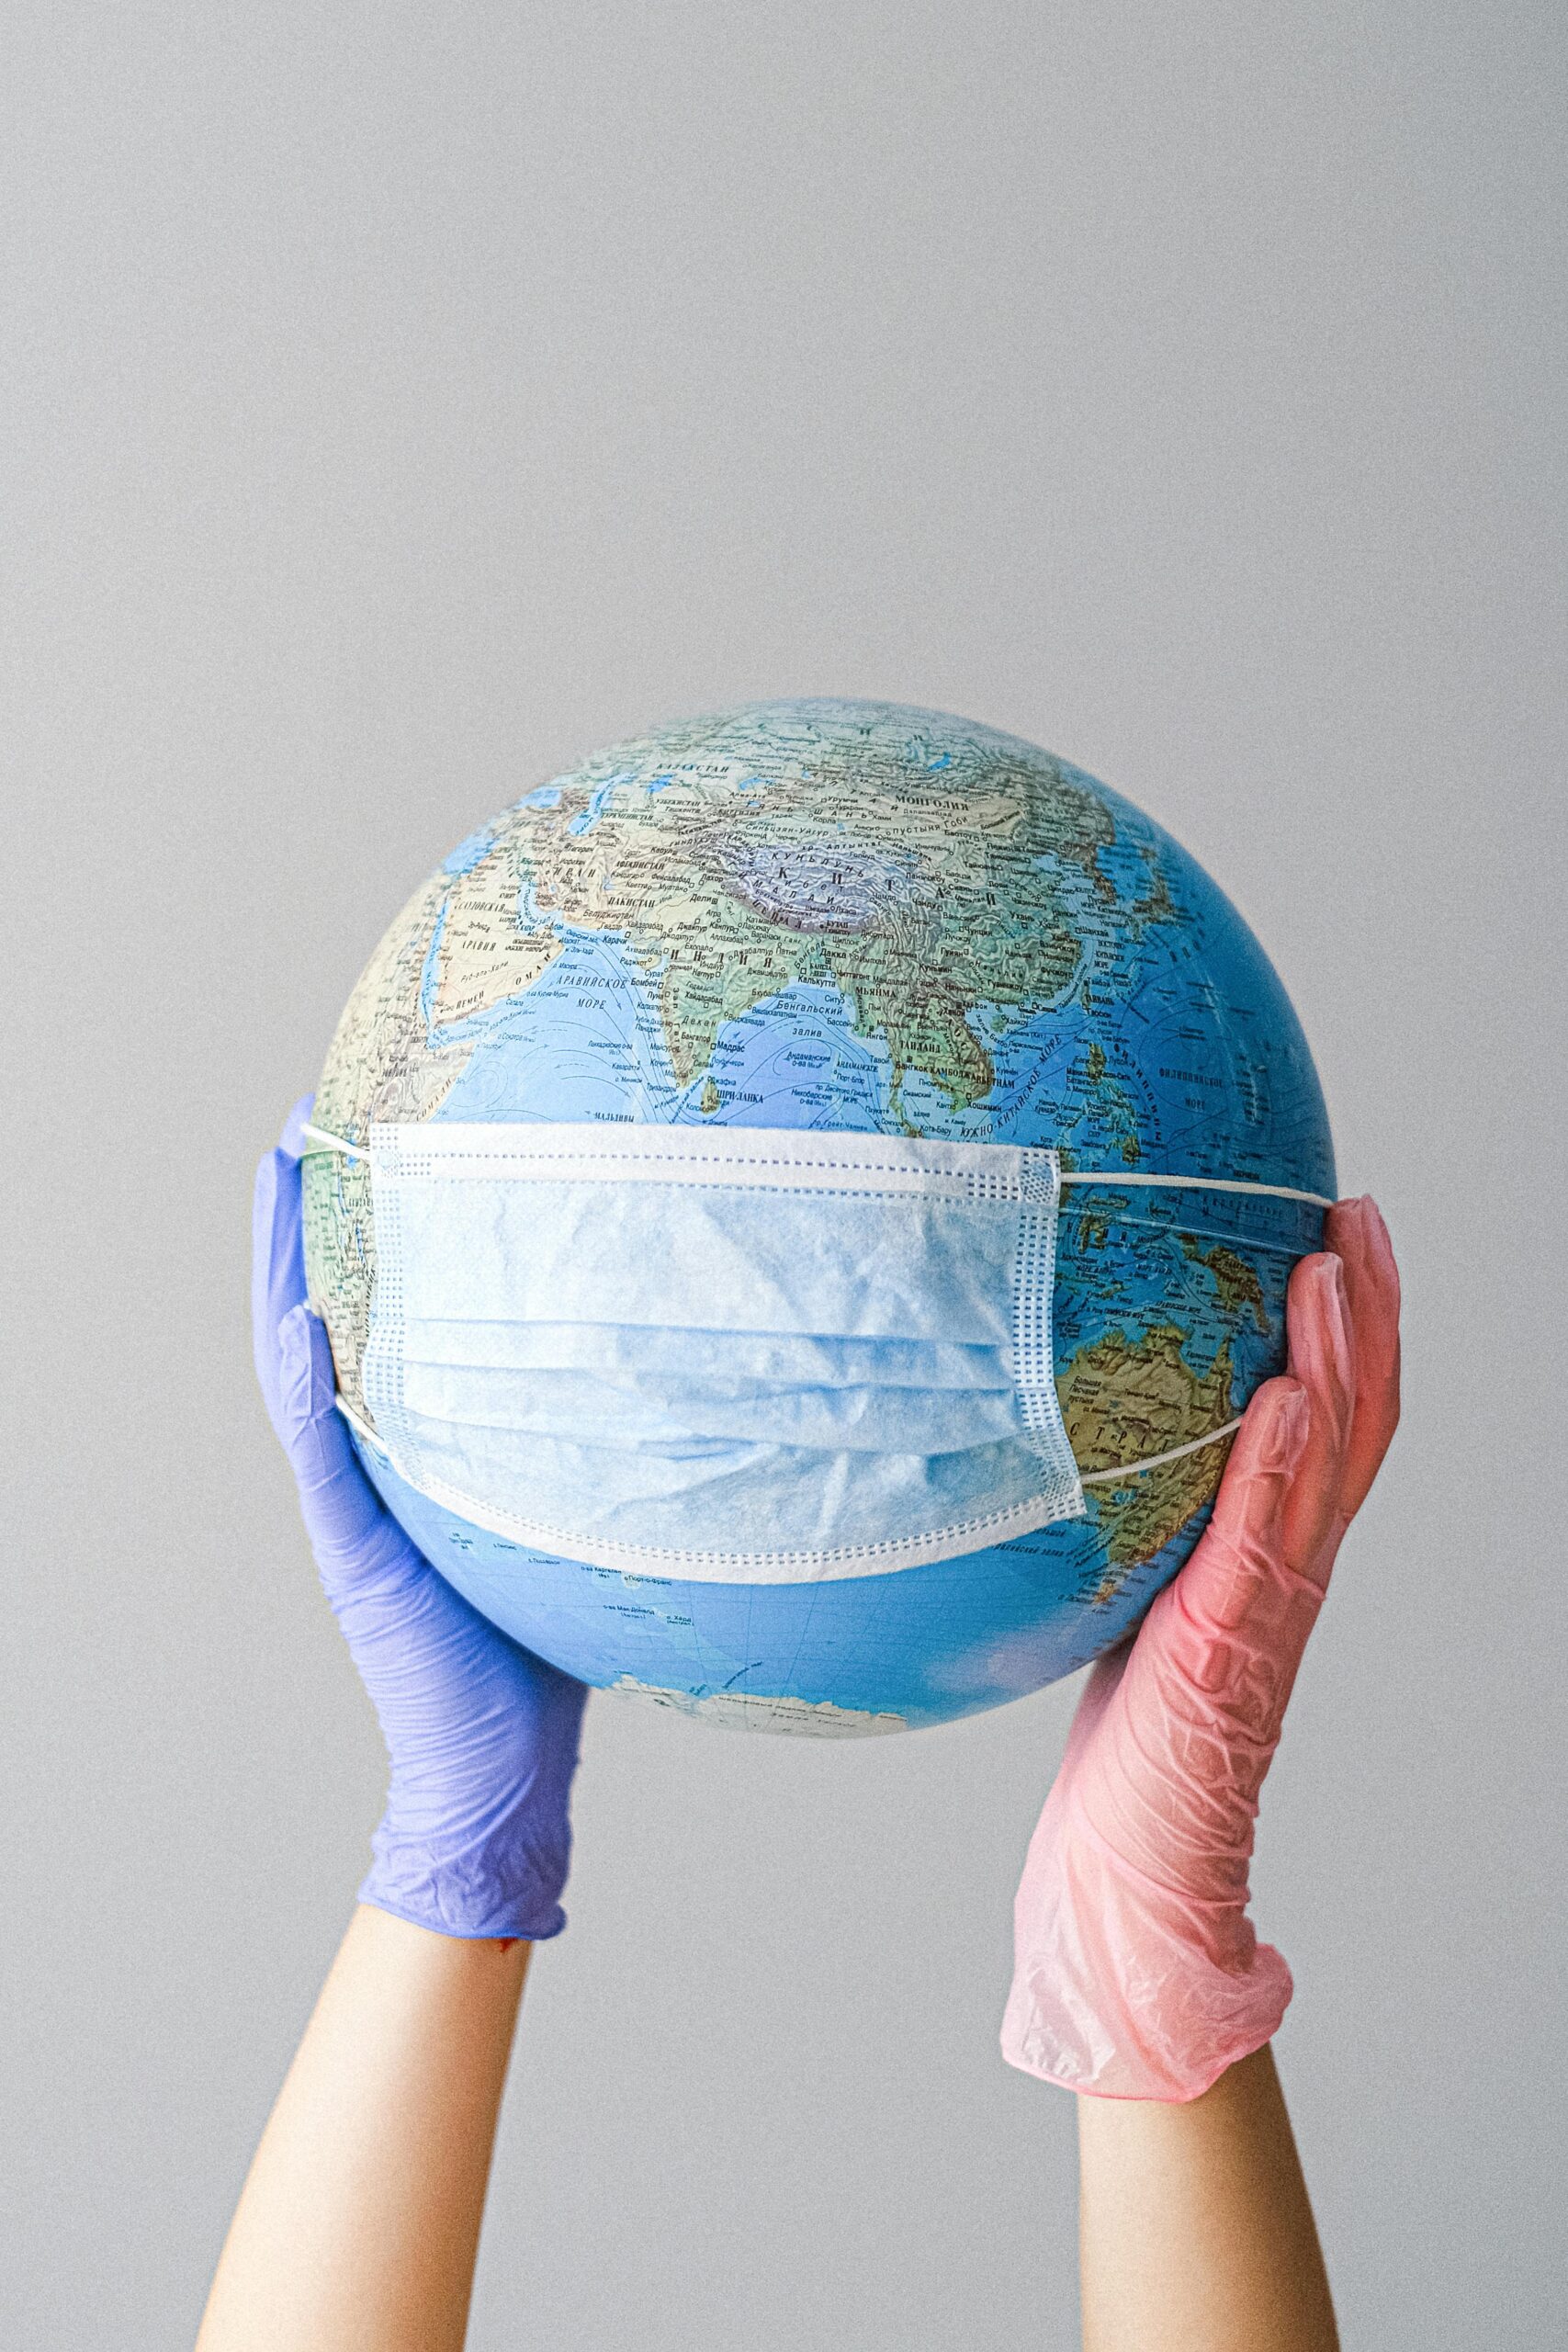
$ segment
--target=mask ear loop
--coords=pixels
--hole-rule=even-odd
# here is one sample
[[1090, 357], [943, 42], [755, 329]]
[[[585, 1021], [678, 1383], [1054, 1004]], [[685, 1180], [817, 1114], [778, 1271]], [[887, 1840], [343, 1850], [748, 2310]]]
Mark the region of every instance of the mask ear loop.
[[1242, 1416], [1237, 1416], [1204, 1435], [1155, 1455], [1123, 1465], [1087, 1473], [1079, 1472], [1079, 1484], [1085, 1487], [1099, 1484], [1116, 1485], [1145, 1472], [1182, 1458], [1233, 1436], [1241, 1427]]
[[[1059, 1185], [1089, 1185], [1114, 1189], [1125, 1186], [1155, 1189], [1194, 1190], [1277, 1197], [1328, 1210], [1336, 1205], [1331, 1198], [1303, 1189], [1251, 1182], [1142, 1172], [1062, 1170], [1058, 1178]], [[1242, 1416], [1236, 1416], [1207, 1434], [1155, 1455], [1112, 1468], [1079, 1474], [1080, 1486], [1116, 1485], [1193, 1453], [1235, 1435], [1241, 1426]]]
[[345, 1139], [311, 1123], [303, 1123], [301, 1130], [302, 1136], [312, 1138], [321, 1149], [356, 1159], [368, 1159], [367, 1152]]
[[1095, 1185], [1115, 1190], [1126, 1186], [1180, 1190], [1184, 1189], [1262, 1195], [1292, 1200], [1327, 1210], [1337, 1205], [1333, 1200], [1311, 1191], [1244, 1180], [1229, 1180], [1143, 1172], [1063, 1170], [1058, 1180], [1062, 1185]]

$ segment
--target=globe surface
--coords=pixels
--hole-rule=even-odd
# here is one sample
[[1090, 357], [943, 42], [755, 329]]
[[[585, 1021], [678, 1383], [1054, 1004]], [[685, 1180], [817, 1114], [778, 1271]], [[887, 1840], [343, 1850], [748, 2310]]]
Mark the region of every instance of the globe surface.
[[[1284, 1361], [1283, 1296], [1292, 1264], [1321, 1240], [1322, 1211], [1268, 1194], [1129, 1184], [1151, 1174], [1334, 1192], [1333, 1157], [1323, 1100], [1302, 1030], [1263, 951], [1220, 890], [1172, 839], [1121, 796], [1032, 745], [948, 715], [879, 704], [797, 699], [691, 720], [615, 746], [536, 788], [455, 850], [393, 922], [352, 994], [316, 1098], [318, 1125], [362, 1146], [372, 1121], [560, 1121], [803, 1127], [1052, 1147], [1095, 1181], [1064, 1193], [1053, 1317], [1057, 1390], [1080, 1471], [1101, 1472], [1171, 1452], [1220, 1428]], [[305, 1161], [306, 1262], [365, 1464], [389, 1508], [441, 1573], [511, 1634], [580, 1678], [735, 1727], [835, 1734], [927, 1726], [1006, 1702], [1066, 1673], [1120, 1640], [1188, 1555], [1207, 1518], [1227, 1451], [1223, 1439], [1126, 1479], [1086, 1486], [1087, 1515], [953, 1561], [836, 1582], [731, 1586], [630, 1575], [533, 1552], [461, 1520], [405, 1485], [378, 1442], [359, 1384], [377, 1264], [367, 1165], [323, 1152]]]

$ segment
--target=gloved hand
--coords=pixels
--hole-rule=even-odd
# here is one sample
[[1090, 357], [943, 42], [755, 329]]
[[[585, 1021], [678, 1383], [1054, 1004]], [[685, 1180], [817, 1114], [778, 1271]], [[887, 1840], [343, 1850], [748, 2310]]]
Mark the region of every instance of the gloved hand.
[[516, 1645], [479, 1615], [427, 1563], [384, 1509], [361, 1470], [334, 1401], [334, 1372], [325, 1327], [307, 1307], [301, 1238], [300, 1131], [314, 1098], [305, 1097], [291, 1113], [279, 1145], [258, 1166], [254, 1215], [253, 1323], [256, 1368], [269, 1415], [294, 1473], [306, 1527], [328, 1598], [379, 1720], [391, 1764], [389, 1800], [360, 1900], [439, 1933], [458, 1938], [548, 1939], [565, 1925], [559, 1900], [570, 1860], [569, 1792], [577, 1759], [585, 1687]]
[[1064, 1760], [1032, 1842], [1015, 1907], [1015, 1975], [1002, 2030], [1003, 2055], [1015, 2066], [1075, 2090], [1123, 2098], [1189, 2101], [1274, 2034], [1292, 1995], [1292, 1975], [1279, 1952], [1257, 1941], [1246, 1907], [1258, 1792], [1279, 1740], [1286, 1704], [1345, 1530], [1373, 1481], [1398, 1419], [1398, 1279], [1385, 1227], [1372, 1202], [1363, 1199], [1337, 1206], [1326, 1220], [1325, 1252], [1298, 1263], [1288, 1292], [1289, 1374], [1260, 1387], [1238, 1432], [1211, 1522], [1179, 1577], [1156, 1598], [1134, 1639], [1096, 1665], [1076, 1714]]

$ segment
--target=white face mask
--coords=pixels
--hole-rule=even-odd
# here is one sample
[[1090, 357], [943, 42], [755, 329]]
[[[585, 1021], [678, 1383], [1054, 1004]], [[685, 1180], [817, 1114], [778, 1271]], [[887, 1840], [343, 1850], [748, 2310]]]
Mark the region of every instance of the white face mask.
[[372, 1126], [369, 1150], [378, 1262], [362, 1381], [381, 1442], [405, 1482], [480, 1527], [575, 1561], [651, 1576], [735, 1583], [855, 1577], [959, 1556], [1084, 1512], [1084, 1496], [1057, 1403], [1050, 1338], [1058, 1200], [1065, 1178], [1054, 1150], [794, 1130], [436, 1123]]

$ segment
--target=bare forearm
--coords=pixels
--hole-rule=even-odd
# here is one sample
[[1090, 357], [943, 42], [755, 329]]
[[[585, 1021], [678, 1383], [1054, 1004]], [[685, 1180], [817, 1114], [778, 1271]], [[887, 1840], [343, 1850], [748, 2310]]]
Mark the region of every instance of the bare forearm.
[[219, 2265], [197, 2352], [459, 2352], [464, 2335], [497, 2116], [530, 1946], [451, 1939], [365, 1906], [355, 1912], [257, 2151]]
[[1229, 2069], [1206, 2095], [1187, 2104], [1079, 2098], [1080, 2249], [1084, 2352], [1337, 2352], [1338, 2337], [1312, 2212], [1271, 2052], [1266, 2047]]

